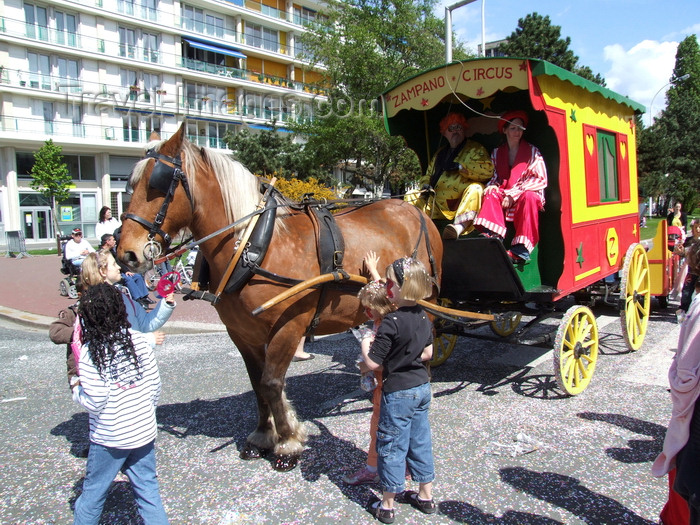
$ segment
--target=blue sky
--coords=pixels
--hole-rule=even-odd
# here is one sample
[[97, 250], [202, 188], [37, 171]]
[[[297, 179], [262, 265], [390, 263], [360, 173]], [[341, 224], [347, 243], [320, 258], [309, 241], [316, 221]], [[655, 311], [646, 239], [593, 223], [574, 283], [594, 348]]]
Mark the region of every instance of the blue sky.
[[[579, 62], [605, 77], [608, 87], [646, 106], [645, 123], [649, 117], [650, 105], [653, 99], [652, 113], [657, 114], [665, 105], [665, 85], [671, 78], [678, 43], [691, 34], [700, 35], [700, 0], [519, 0], [476, 0], [452, 11], [453, 29], [459, 39], [475, 52], [482, 39], [481, 30], [482, 1], [485, 9], [485, 36], [487, 42], [506, 38], [516, 29], [519, 19], [533, 12], [549, 16], [553, 25], [561, 26], [561, 37], [571, 37], [570, 49], [579, 57]], [[444, 18], [444, 6], [456, 4], [458, 0], [443, 0], [435, 15]]]

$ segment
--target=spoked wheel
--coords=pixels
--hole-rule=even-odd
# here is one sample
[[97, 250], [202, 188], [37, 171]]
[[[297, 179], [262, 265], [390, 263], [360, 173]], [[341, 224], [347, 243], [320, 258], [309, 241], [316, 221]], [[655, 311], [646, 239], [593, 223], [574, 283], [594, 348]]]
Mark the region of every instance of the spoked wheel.
[[593, 375], [597, 361], [599, 340], [596, 320], [591, 310], [586, 306], [575, 305], [568, 309], [561, 322], [555, 339], [553, 360], [555, 377], [559, 387], [570, 395], [577, 395], [587, 388]]
[[634, 244], [629, 247], [625, 256], [624, 264], [621, 274], [620, 297], [620, 317], [623, 336], [628, 348], [633, 351], [639, 349], [643, 342], [647, 329], [650, 312], [651, 297], [649, 269], [647, 256], [644, 247], [640, 244]]
[[68, 288], [68, 297], [72, 299], [77, 299], [78, 297], [78, 292], [75, 283], [71, 282]]
[[67, 279], [62, 279], [59, 284], [59, 292], [61, 296], [68, 296], [69, 286]]
[[522, 318], [522, 314], [518, 312], [508, 312], [508, 316], [504, 316], [497, 320], [492, 321], [489, 326], [494, 334], [503, 337], [507, 337], [513, 334], [517, 328]]
[[440, 333], [433, 342], [433, 356], [430, 362], [431, 367], [437, 367], [444, 363], [450, 356], [456, 344], [458, 336], [456, 334]]
[[[450, 323], [449, 322], [438, 318], [435, 322], [438, 328], [438, 332], [433, 344], [433, 357], [429, 363], [431, 367], [437, 367], [444, 363], [450, 356], [457, 342], [457, 334], [439, 332], [439, 327]], [[439, 299], [438, 302], [440, 305], [448, 308], [452, 306], [452, 302], [448, 299]]]
[[144, 273], [143, 276], [146, 285], [149, 291], [155, 291], [160, 278], [158, 273], [155, 268], [151, 268]]

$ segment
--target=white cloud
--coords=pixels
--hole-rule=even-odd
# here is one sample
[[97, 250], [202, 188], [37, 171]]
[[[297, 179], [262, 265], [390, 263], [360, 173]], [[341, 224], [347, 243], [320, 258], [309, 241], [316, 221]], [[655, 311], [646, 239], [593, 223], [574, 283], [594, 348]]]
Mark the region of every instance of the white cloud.
[[[613, 90], [645, 105], [647, 109], [646, 122], [649, 117], [648, 113], [652, 111], [655, 116], [665, 107], [665, 99], [664, 95], [675, 64], [675, 58], [678, 42], [644, 40], [627, 51], [619, 44], [604, 46], [604, 53], [605, 61], [611, 63], [610, 69], [604, 75], [608, 87]], [[650, 109], [652, 98], [654, 105]]]

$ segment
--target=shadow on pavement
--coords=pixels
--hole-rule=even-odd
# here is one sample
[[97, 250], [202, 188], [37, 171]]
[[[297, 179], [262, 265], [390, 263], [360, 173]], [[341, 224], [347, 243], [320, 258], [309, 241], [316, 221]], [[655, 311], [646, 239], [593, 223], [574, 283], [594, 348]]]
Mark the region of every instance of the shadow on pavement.
[[651, 440], [628, 439], [628, 448], [609, 448], [605, 451], [608, 456], [623, 463], [636, 463], [653, 462], [662, 450], [666, 430], [664, 426], [619, 414], [603, 413], [583, 412], [576, 415], [580, 418], [592, 421], [602, 421], [619, 427], [635, 433], [650, 436]]
[[628, 508], [611, 498], [592, 491], [583, 485], [575, 478], [551, 472], [537, 472], [521, 467], [507, 467], [499, 470], [501, 479], [515, 488], [539, 499], [565, 509], [587, 523], [613, 523], [617, 525], [655, 525], [656, 522], [649, 521], [637, 515]]

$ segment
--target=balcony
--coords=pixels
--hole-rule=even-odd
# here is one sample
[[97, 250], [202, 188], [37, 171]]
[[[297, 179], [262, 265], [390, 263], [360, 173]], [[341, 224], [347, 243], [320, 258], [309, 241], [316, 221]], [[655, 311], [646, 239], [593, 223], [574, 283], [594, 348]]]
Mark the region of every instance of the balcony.
[[[38, 40], [46, 43], [77, 48], [82, 48], [80, 35], [74, 32], [70, 32], [63, 30], [58, 30], [36, 24], [30, 24], [21, 22], [24, 26], [24, 34], [14, 33], [18, 36], [24, 36], [30, 39]], [[9, 20], [12, 27], [22, 27], [14, 25], [18, 21]], [[2, 26], [5, 33], [5, 20], [3, 19]]]

